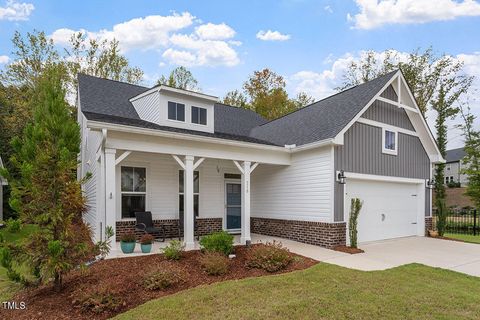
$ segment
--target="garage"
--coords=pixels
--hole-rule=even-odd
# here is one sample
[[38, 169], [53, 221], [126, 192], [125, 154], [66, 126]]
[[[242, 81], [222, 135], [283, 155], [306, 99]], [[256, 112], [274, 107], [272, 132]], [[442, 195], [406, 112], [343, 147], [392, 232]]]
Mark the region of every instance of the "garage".
[[358, 219], [358, 242], [365, 242], [388, 239], [418, 235], [422, 235], [424, 227], [424, 186], [416, 181], [393, 182], [389, 181], [381, 181], [357, 179], [349, 179], [345, 189], [346, 194], [345, 198], [347, 202], [345, 208], [349, 209], [345, 214], [348, 220], [350, 209], [350, 200], [353, 198], [360, 198], [363, 202], [363, 206]]

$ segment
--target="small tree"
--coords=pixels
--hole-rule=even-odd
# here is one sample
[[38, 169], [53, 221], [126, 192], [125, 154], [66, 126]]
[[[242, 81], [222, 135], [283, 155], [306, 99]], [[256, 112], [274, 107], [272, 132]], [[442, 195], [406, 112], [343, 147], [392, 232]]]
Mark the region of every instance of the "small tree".
[[76, 179], [77, 158], [80, 142], [80, 132], [78, 124], [72, 119], [68, 105], [65, 100], [65, 91], [62, 85], [62, 78], [66, 73], [58, 66], [47, 70], [35, 89], [32, 101], [34, 113], [34, 122], [27, 125], [21, 137], [13, 139], [13, 153], [10, 160], [18, 173], [18, 177], [10, 175], [5, 169], [1, 174], [7, 176], [13, 190], [9, 203], [19, 213], [23, 221], [39, 225], [38, 231], [33, 234], [24, 245], [21, 256], [15, 258], [27, 262], [44, 283], [53, 278], [56, 291], [61, 289], [63, 275], [76, 266], [89, 258], [93, 248], [90, 238], [90, 230], [82, 223], [82, 215], [86, 208], [81, 189], [82, 182]]
[[176, 88], [185, 90], [198, 91], [200, 90], [198, 86], [198, 81], [188, 69], [183, 66], [179, 66], [170, 72], [169, 76], [162, 75], [160, 79], [156, 83], [160, 85], [165, 85]]
[[437, 198], [436, 200], [437, 214], [437, 220], [436, 225], [439, 236], [443, 236], [445, 232], [446, 228], [448, 211], [446, 205], [445, 199], [443, 198]]
[[358, 217], [360, 213], [360, 211], [363, 205], [363, 202], [358, 198], [355, 198], [351, 199], [351, 205], [349, 221], [349, 228], [350, 246], [353, 248], [357, 248], [357, 240], [358, 232], [357, 228], [358, 222]]

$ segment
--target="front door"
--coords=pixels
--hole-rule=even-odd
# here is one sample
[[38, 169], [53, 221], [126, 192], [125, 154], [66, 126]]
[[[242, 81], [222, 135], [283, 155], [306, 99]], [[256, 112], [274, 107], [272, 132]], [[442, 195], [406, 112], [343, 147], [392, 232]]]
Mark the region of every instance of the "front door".
[[226, 229], [230, 231], [239, 231], [241, 228], [241, 183], [233, 182], [226, 182], [225, 186], [226, 194], [225, 198], [226, 205], [225, 203], [226, 211]]

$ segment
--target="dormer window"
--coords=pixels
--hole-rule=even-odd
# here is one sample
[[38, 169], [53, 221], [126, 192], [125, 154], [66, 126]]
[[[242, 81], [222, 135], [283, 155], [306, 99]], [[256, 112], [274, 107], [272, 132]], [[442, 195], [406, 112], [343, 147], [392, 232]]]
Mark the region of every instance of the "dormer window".
[[185, 120], [185, 105], [183, 104], [178, 103], [169, 101], [168, 104], [168, 119], [171, 120], [180, 121], [184, 122]]
[[207, 110], [204, 108], [203, 108], [192, 106], [191, 109], [191, 122], [195, 124], [207, 125]]

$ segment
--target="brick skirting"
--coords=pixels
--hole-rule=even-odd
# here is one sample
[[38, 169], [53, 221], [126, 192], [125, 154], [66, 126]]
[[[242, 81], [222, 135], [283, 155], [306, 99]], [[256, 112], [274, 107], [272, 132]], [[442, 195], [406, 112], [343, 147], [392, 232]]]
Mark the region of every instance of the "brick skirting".
[[328, 248], [332, 248], [338, 245], [346, 245], [346, 222], [336, 223], [312, 222], [307, 221], [285, 220], [279, 219], [259, 218], [255, 218], [251, 218], [251, 231], [254, 233], [285, 238], [309, 244], [317, 245]]
[[[213, 232], [220, 231], [222, 230], [222, 218], [198, 218], [197, 221], [197, 231], [200, 236], [209, 234]], [[136, 221], [132, 220], [133, 221], [116, 221], [116, 241], [120, 241], [121, 236], [128, 232], [133, 232], [136, 234], [137, 240], [143, 235], [143, 231], [135, 230]], [[155, 227], [160, 227], [162, 224], [165, 228], [165, 234], [166, 238], [177, 238], [179, 234], [178, 229], [178, 219], [166, 219], [164, 220], [154, 220], [153, 222]]]
[[433, 230], [433, 218], [431, 217], [425, 217], [425, 235], [428, 236], [428, 230]]

